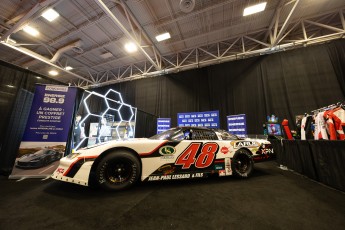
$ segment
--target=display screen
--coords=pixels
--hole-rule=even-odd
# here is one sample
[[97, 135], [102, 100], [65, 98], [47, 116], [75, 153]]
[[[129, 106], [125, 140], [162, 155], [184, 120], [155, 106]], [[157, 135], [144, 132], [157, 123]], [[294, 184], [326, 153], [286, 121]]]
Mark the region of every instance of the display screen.
[[282, 132], [281, 125], [276, 123], [267, 123], [267, 131], [268, 135], [270, 135], [281, 136], [282, 134]]
[[200, 112], [182, 113], [178, 113], [178, 120], [177, 122], [179, 127], [184, 126], [201, 127], [218, 128], [219, 128], [219, 111], [209, 111], [205, 112]]

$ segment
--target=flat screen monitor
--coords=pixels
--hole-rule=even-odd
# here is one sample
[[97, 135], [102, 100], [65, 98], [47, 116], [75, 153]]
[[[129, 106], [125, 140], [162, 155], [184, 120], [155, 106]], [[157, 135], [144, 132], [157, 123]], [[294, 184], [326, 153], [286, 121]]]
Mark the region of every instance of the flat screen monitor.
[[276, 123], [268, 123], [266, 124], [267, 130], [267, 134], [269, 135], [280, 136], [284, 135], [282, 133], [282, 129], [280, 124]]

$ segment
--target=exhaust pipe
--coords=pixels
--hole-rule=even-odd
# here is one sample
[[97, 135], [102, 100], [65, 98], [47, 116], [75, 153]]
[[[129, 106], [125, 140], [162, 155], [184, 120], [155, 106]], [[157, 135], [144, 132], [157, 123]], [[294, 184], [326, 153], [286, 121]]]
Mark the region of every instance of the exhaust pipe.
[[52, 59], [49, 60], [53, 63], [57, 62], [61, 55], [66, 52], [73, 49], [74, 50], [78, 51], [79, 52], [83, 50], [81, 48], [82, 42], [83, 41], [79, 40], [77, 41], [72, 43], [68, 45], [57, 50], [57, 51], [54, 55]]

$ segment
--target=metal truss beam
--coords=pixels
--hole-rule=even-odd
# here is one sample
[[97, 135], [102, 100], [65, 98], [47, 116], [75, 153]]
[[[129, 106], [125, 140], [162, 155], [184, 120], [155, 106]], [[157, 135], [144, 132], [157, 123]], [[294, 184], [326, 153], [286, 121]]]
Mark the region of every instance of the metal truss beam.
[[[341, 38], [345, 36], [344, 16], [343, 12], [344, 8], [335, 12], [328, 12], [318, 18], [308, 19], [299, 19], [293, 22], [289, 22], [288, 18], [282, 25], [275, 24], [265, 31], [259, 31], [245, 35], [235, 36], [225, 41], [221, 41], [210, 45], [197, 47], [173, 54], [161, 57], [165, 65], [165, 69], [159, 70], [155, 69], [152, 63], [144, 60], [133, 65], [129, 65], [113, 69], [108, 69], [102, 72], [108, 77], [103, 77], [97, 78], [97, 84], [89, 86], [95, 87], [144, 78], [164, 75], [177, 72], [216, 64], [224, 62], [283, 51], [303, 47], [307, 45], [322, 43], [331, 40]], [[322, 17], [329, 17], [333, 18], [332, 24], [327, 25], [318, 21]], [[277, 32], [273, 43], [267, 44], [267, 34], [272, 34], [274, 37], [274, 30], [276, 26]], [[289, 3], [298, 4], [298, 0]], [[290, 10], [290, 15], [293, 11], [294, 10]]]
[[[150, 63], [154, 66], [157, 71], [162, 69], [162, 60], [161, 56], [162, 56], [154, 45], [154, 44], [149, 38], [134, 16], [130, 11], [123, 1], [117, 1], [124, 11], [127, 21], [130, 26], [132, 30], [131, 32], [128, 30], [126, 28], [121, 22], [111, 11], [103, 2], [102, 0], [94, 0], [98, 5], [108, 16], [125, 35], [127, 37], [133, 42], [135, 43], [138, 48]], [[142, 44], [143, 42], [142, 38], [144, 38], [148, 44]], [[148, 53], [145, 49], [150, 48], [148, 49], [152, 52]], [[140, 33], [137, 36], [136, 32]], [[139, 29], [137, 30], [133, 28]]]

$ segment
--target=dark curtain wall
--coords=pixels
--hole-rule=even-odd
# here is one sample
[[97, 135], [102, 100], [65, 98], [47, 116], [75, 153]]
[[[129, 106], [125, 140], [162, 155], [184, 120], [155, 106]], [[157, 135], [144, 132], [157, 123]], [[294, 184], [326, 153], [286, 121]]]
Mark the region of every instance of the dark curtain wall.
[[283, 52], [240, 60], [164, 76], [120, 83], [96, 90], [103, 91], [112, 88], [121, 92], [126, 102], [144, 111], [160, 117], [171, 117], [173, 126], [177, 126], [177, 113], [198, 111], [219, 110], [221, 118], [221, 127], [226, 129], [226, 115], [247, 114], [247, 126], [249, 134], [262, 134], [262, 125], [265, 121], [267, 115], [274, 114], [279, 117], [280, 121], [285, 118], [289, 120], [293, 129], [296, 116], [324, 106], [345, 100], [345, 40], [341, 39], [330, 43]]
[[[4, 62], [0, 61], [0, 109], [1, 113], [0, 126], [0, 175], [9, 175], [13, 166], [17, 152], [25, 127], [31, 106], [34, 91], [36, 83], [45, 84], [61, 84], [61, 83], [45, 78], [27, 70], [24, 70]], [[9, 87], [10, 85], [14, 87]]]

